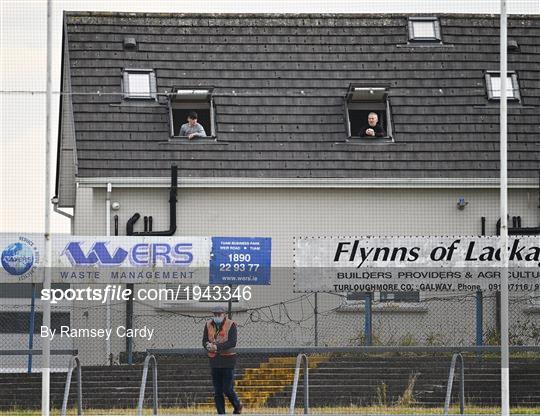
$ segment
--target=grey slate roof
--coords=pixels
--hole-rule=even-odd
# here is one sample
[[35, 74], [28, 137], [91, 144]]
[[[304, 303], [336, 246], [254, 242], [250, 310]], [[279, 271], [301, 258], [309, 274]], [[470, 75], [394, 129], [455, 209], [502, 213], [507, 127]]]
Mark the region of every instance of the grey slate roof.
[[[64, 18], [66, 37], [64, 55], [67, 59], [74, 121], [77, 177], [132, 176], [168, 176], [171, 162], [177, 162], [180, 176], [241, 177], [479, 177], [498, 177], [498, 104], [487, 102], [483, 72], [498, 69], [498, 16], [475, 15], [439, 15], [443, 39], [442, 46], [408, 46], [407, 15], [215, 15], [66, 12]], [[521, 51], [508, 53], [508, 69], [517, 71], [523, 103], [509, 106], [509, 177], [536, 177], [540, 158], [540, 16], [510, 16], [508, 38], [517, 40]], [[123, 68], [155, 68], [159, 93], [170, 91], [173, 86], [213, 86], [217, 117], [217, 142], [169, 143], [168, 107], [154, 103], [131, 105], [121, 100], [121, 77]], [[344, 120], [343, 99], [350, 83], [368, 84], [378, 82], [389, 86], [395, 143], [386, 145], [347, 143]], [[137, 38], [137, 51], [124, 50], [122, 43], [125, 36]]]

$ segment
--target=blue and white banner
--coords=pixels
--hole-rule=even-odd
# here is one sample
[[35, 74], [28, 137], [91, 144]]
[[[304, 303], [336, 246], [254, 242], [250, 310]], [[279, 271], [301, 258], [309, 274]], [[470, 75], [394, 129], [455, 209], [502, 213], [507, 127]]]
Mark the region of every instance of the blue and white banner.
[[210, 284], [251, 285], [270, 285], [271, 275], [271, 238], [252, 237], [248, 238], [242, 237], [212, 237], [212, 251], [210, 263]]
[[[214, 265], [211, 253], [216, 253], [218, 257], [226, 256], [224, 250], [232, 256], [233, 262], [227, 275], [221, 274], [222, 281], [233, 282], [236, 278], [239, 282], [254, 284], [261, 283], [268, 284], [270, 277], [270, 238], [216, 238], [196, 236], [173, 236], [169, 237], [147, 236], [86, 236], [54, 235], [51, 240], [52, 251], [50, 272], [52, 282], [77, 283], [173, 283], [208, 284], [210, 279], [210, 268]], [[45, 247], [44, 237], [40, 234], [0, 234], [0, 282], [42, 282], [44, 274], [43, 262]], [[223, 244], [213, 251], [212, 243], [228, 241], [235, 243], [244, 242], [241, 253], [233, 250], [231, 245], [227, 250]], [[252, 276], [244, 272], [253, 272]]]

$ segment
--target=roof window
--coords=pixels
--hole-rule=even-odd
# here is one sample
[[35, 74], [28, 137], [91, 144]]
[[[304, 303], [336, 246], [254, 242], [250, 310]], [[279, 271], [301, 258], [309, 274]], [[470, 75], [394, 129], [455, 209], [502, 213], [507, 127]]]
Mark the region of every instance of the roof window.
[[[501, 94], [501, 80], [499, 72], [487, 72], [485, 75], [486, 88], [489, 101], [490, 100], [500, 100]], [[507, 100], [520, 101], [520, 94], [518, 81], [516, 73], [512, 71], [507, 73], [507, 80], [506, 84]]]
[[125, 69], [123, 72], [123, 90], [124, 98], [131, 99], [156, 99], [157, 95], [157, 89], [155, 71], [148, 69]]
[[170, 135], [176, 138], [190, 136], [184, 134], [185, 132], [181, 130], [182, 125], [189, 123], [188, 119], [191, 114], [196, 113], [197, 117], [196, 122], [201, 125], [204, 130], [204, 136], [199, 133], [196, 137], [215, 137], [215, 119], [214, 104], [212, 96], [213, 88], [200, 88], [196, 89], [175, 87], [169, 97]]
[[414, 42], [441, 42], [441, 36], [440, 25], [439, 20], [435, 17], [410, 17], [409, 20], [409, 41]]
[[390, 108], [388, 100], [388, 91], [386, 87], [376, 86], [362, 86], [351, 84], [347, 93], [345, 105], [345, 116], [347, 133], [349, 138], [360, 138], [372, 141], [375, 140], [388, 139], [392, 137], [392, 130]]

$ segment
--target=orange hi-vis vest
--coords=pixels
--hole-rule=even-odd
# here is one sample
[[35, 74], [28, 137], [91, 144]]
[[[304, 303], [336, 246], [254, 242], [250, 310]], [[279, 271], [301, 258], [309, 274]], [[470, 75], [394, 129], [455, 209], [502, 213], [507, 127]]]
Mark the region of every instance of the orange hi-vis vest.
[[[234, 323], [234, 321], [225, 318], [216, 336], [216, 328], [213, 320], [208, 321], [206, 327], [207, 325], [208, 338], [210, 343], [215, 344], [225, 343], [228, 339], [228, 334], [231, 327]], [[207, 352], [209, 357], [212, 358], [216, 357], [218, 355], [226, 357], [236, 355], [236, 353], [233, 348], [215, 352]]]

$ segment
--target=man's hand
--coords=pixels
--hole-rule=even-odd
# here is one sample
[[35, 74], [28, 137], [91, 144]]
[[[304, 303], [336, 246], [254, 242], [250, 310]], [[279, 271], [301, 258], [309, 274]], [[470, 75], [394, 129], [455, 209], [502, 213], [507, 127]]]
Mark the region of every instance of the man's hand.
[[366, 135], [371, 136], [375, 136], [375, 132], [372, 128], [368, 128], [366, 131]]
[[207, 342], [206, 347], [208, 351], [213, 352], [217, 351], [217, 347], [216, 344], [213, 344], [209, 342]]
[[189, 135], [188, 138], [190, 140], [196, 137], [198, 135], [195, 133], [193, 133]]

